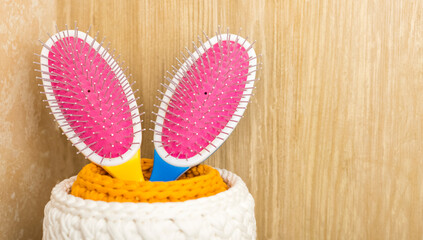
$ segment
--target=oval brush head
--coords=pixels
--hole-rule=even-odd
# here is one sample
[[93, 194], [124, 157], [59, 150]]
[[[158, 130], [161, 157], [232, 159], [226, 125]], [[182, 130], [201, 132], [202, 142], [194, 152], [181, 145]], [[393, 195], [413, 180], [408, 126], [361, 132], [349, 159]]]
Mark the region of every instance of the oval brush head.
[[47, 100], [50, 109], [60, 127], [75, 147], [91, 161], [102, 166], [112, 175], [118, 178], [139, 181], [143, 179], [140, 164], [141, 124], [137, 103], [132, 90], [124, 71], [114, 57], [114, 50], [111, 54], [108, 48], [103, 47], [104, 38], [100, 44], [96, 41], [98, 33], [94, 39], [88, 35], [89, 30], [85, 33], [80, 31], [76, 30], [57, 31], [46, 43], [42, 43], [43, 47], [40, 57], [41, 77]]
[[224, 143], [239, 122], [247, 106], [254, 87], [255, 75], [258, 67], [256, 53], [249, 42], [237, 35], [226, 33], [216, 36], [203, 42], [199, 38], [199, 47], [194, 46], [196, 51], [184, 53], [184, 63], [180, 62], [180, 70], [175, 69], [173, 77], [167, 79], [170, 85], [163, 85], [166, 89], [160, 105], [158, 109], [154, 132], [155, 160], [151, 181], [159, 181], [174, 180], [190, 167], [198, 164], [205, 160]]

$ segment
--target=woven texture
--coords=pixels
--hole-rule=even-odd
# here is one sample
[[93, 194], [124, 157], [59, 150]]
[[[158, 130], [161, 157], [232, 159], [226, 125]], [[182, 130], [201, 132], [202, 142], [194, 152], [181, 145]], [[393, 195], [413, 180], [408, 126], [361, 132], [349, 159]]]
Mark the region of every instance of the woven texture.
[[[148, 181], [138, 182], [120, 180], [112, 177], [100, 167], [92, 163], [85, 166], [79, 173], [75, 182], [72, 187], [71, 192], [72, 195], [86, 199], [97, 200], [109, 202], [177, 202], [211, 196], [227, 190], [227, 186], [217, 170], [207, 165], [200, 165], [192, 168], [181, 176], [180, 180], [167, 182], [152, 182]], [[146, 179], [150, 178], [153, 159], [142, 159], [143, 173]]]
[[157, 203], [126, 203], [85, 200], [69, 194], [72, 185], [76, 177], [64, 180], [53, 188], [50, 200], [45, 207], [43, 227], [43, 239], [47, 240], [52, 239], [137, 239], [256, 239], [256, 223], [254, 215], [254, 201], [245, 184], [237, 175], [225, 170], [218, 170], [230, 189], [212, 196], [181, 202]]

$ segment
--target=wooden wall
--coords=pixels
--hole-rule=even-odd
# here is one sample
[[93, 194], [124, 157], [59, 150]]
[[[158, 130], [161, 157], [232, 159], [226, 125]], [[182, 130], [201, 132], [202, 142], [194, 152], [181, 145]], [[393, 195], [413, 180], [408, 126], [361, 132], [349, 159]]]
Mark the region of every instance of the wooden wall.
[[[165, 73], [180, 55], [180, 51], [204, 31], [211, 36], [219, 25], [237, 32], [239, 28], [257, 42], [256, 51], [263, 54], [264, 69], [260, 73], [256, 94], [243, 119], [228, 141], [206, 163], [233, 171], [244, 179], [256, 201], [256, 214], [259, 239], [422, 239], [423, 233], [423, 1], [398, 1], [254, 1], [61, 1], [2, 1], [0, 10], [0, 239], [40, 239], [42, 232], [43, 208], [49, 197], [50, 190], [58, 181], [75, 174], [86, 163], [60, 133], [41, 100], [32, 62], [38, 60], [31, 53], [41, 51], [37, 39], [46, 40], [45, 32], [53, 32], [55, 22], [62, 30], [65, 24], [73, 25], [76, 20], [80, 29], [85, 30], [90, 25], [108, 39], [128, 64], [140, 90], [141, 101], [145, 107], [144, 127], [150, 129], [155, 92]], [[152, 133], [145, 131], [143, 137], [143, 157], [153, 157]]]

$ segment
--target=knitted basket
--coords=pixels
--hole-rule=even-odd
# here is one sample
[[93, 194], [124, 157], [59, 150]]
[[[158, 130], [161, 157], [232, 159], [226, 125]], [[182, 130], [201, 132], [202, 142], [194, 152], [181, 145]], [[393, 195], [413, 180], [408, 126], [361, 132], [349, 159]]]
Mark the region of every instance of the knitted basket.
[[77, 177], [72, 177], [61, 182], [53, 188], [50, 201], [46, 204], [43, 226], [43, 239], [152, 239], [256, 239], [256, 223], [254, 215], [254, 201], [245, 184], [238, 176], [226, 170], [217, 169], [228, 186], [228, 190], [206, 197], [178, 202], [157, 202], [153, 203], [143, 202], [110, 202], [89, 200], [74, 196], [70, 194], [72, 185]]

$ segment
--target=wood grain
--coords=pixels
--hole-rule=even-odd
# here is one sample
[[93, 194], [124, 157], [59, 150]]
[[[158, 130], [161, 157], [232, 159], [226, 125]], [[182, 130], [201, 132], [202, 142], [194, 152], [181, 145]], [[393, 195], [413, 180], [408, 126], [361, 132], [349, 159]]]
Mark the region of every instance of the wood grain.
[[56, 2], [20, 1], [1, 1], [0, 6], [0, 239], [41, 239], [42, 231], [42, 222], [44, 206], [49, 199], [52, 187], [60, 180], [76, 174], [86, 162], [81, 160], [75, 161], [75, 151], [67, 142], [53, 122], [42, 100], [41, 90], [37, 85], [34, 61], [38, 61], [34, 53], [40, 53], [41, 48], [38, 39], [45, 39], [45, 32], [52, 30], [56, 16]]
[[[90, 25], [102, 36], [106, 36], [128, 64], [140, 90], [141, 101], [145, 107], [144, 128], [154, 127], [151, 122], [155, 92], [163, 78], [185, 46], [189, 46], [203, 30], [212, 36], [218, 25], [236, 32], [242, 27], [242, 33], [257, 41], [255, 50], [263, 54], [264, 69], [260, 73], [256, 94], [245, 116], [229, 139], [206, 163], [233, 171], [245, 180], [256, 201], [256, 213], [259, 239], [423, 239], [423, 125], [423, 1], [417, 1], [235, 1], [60, 1], [54, 2], [55, 9], [42, 5], [45, 15], [38, 17], [36, 32], [52, 31], [55, 17], [60, 28], [66, 24], [73, 25], [75, 20], [82, 31]], [[76, 152], [51, 126], [51, 120], [40, 106], [41, 96], [36, 98], [26, 103], [37, 109], [37, 118], [32, 120], [32, 111], [13, 116], [1, 114], [0, 129], [10, 128], [9, 135], [29, 134], [32, 138], [40, 132], [54, 139], [30, 147], [35, 157], [27, 162], [40, 162], [52, 158], [72, 159]], [[38, 209], [33, 221], [28, 221], [21, 236], [18, 228], [11, 226], [6, 232], [12, 236], [26, 238], [40, 236], [42, 209], [51, 186], [79, 167], [74, 163], [71, 170], [49, 178], [42, 196], [29, 195], [39, 199], [36, 205], [25, 205]], [[33, 84], [24, 87], [24, 91], [37, 92], [30, 67], [22, 68], [2, 60], [1, 74], [8, 74], [4, 84]], [[0, 146], [1, 160], [10, 170], [0, 173], [8, 179], [1, 182], [1, 186], [16, 185], [16, 177], [8, 177], [15, 165], [5, 160], [12, 159], [11, 144], [3, 139]], [[153, 157], [152, 133], [146, 131], [143, 135], [142, 154], [147, 157]], [[17, 43], [24, 48], [5, 50], [10, 54], [34, 49], [35, 38]], [[2, 102], [21, 98], [22, 92], [14, 91], [6, 99], [7, 91], [1, 90]], [[12, 28], [16, 24], [33, 24], [22, 12], [15, 12], [14, 17], [22, 19], [20, 23], [9, 22]], [[36, 132], [26, 133], [20, 126], [29, 121], [36, 121]], [[63, 168], [64, 160], [59, 165], [43, 164], [45, 171], [56, 171]], [[8, 188], [0, 196], [0, 201], [8, 198], [12, 190]], [[55, 155], [42, 155], [51, 148], [44, 144], [55, 146]], [[20, 174], [31, 174], [31, 169], [19, 167]], [[18, 69], [22, 73], [15, 78], [9, 74]], [[12, 36], [21, 37], [25, 32], [9, 32]], [[4, 42], [9, 37], [1, 31], [0, 39]], [[20, 208], [11, 201], [4, 201], [12, 208]], [[22, 209], [17, 212], [25, 219], [29, 217]], [[12, 105], [17, 109], [21, 103], [17, 101]], [[18, 197], [26, 198], [23, 191]]]

